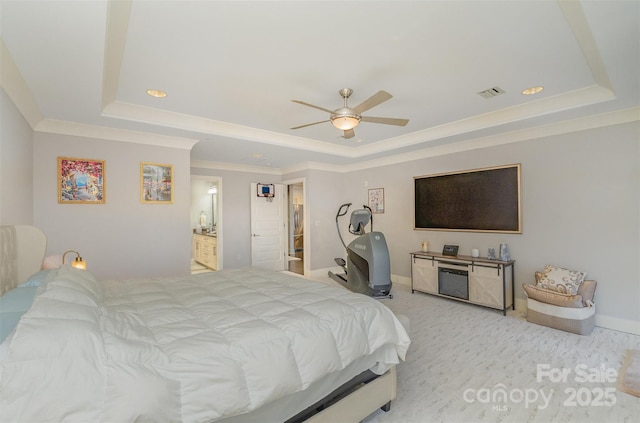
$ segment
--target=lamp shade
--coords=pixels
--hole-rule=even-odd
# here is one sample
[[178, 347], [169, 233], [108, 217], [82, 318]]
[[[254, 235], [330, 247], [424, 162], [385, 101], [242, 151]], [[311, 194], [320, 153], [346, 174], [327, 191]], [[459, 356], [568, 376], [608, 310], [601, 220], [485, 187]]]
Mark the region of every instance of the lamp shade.
[[82, 257], [76, 257], [74, 261], [71, 264], [72, 267], [84, 270], [86, 270], [86, 261], [83, 260]]
[[84, 261], [78, 252], [73, 250], [68, 250], [63, 254], [62, 259], [62, 263], [64, 266], [65, 262], [66, 256], [68, 253], [72, 253], [76, 254], [74, 261], [70, 263], [72, 267], [84, 270], [86, 270], [86, 261]]

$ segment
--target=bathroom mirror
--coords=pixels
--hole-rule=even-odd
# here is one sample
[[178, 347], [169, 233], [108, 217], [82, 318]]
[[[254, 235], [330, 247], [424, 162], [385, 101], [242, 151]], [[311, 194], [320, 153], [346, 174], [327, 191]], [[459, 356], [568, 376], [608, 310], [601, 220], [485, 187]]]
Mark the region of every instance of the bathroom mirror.
[[206, 231], [217, 228], [218, 223], [218, 201], [219, 189], [217, 179], [212, 179], [192, 176], [191, 185], [191, 226], [198, 234], [204, 229]]
[[217, 185], [213, 182], [209, 187], [207, 191], [207, 195], [210, 196], [211, 204], [210, 210], [211, 210], [209, 222], [209, 227], [215, 231], [217, 223], [216, 220], [216, 213], [215, 213], [217, 205]]

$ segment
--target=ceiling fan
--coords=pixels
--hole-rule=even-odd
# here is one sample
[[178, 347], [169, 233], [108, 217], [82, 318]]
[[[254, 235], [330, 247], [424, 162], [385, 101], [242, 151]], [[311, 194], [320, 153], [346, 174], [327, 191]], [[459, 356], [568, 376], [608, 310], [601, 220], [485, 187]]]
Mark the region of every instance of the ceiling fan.
[[330, 119], [306, 124], [291, 128], [292, 129], [298, 129], [330, 121], [336, 128], [344, 131], [344, 138], [348, 139], [355, 136], [354, 128], [361, 122], [366, 122], [400, 126], [404, 126], [408, 123], [408, 119], [378, 117], [362, 116], [362, 113], [392, 98], [392, 95], [385, 91], [381, 90], [369, 98], [353, 108], [348, 107], [348, 99], [353, 92], [351, 88], [344, 88], [339, 91], [340, 96], [344, 99], [344, 107], [332, 111], [328, 109], [298, 100], [292, 100], [293, 102], [318, 109], [326, 112], [330, 114]]

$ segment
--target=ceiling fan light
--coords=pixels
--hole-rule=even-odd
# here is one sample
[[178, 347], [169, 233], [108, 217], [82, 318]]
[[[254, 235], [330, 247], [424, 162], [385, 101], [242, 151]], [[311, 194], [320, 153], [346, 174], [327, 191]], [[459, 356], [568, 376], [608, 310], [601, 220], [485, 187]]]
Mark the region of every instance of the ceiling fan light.
[[334, 127], [341, 130], [349, 130], [355, 128], [359, 124], [360, 120], [359, 116], [349, 115], [343, 116], [339, 115], [337, 116], [332, 116], [331, 121]]

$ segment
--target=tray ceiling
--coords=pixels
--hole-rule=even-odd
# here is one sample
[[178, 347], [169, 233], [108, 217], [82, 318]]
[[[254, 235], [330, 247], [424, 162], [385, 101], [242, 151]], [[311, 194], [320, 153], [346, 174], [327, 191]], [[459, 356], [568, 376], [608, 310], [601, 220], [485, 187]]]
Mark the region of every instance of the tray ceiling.
[[[35, 130], [190, 148], [194, 163], [221, 163], [288, 169], [311, 164], [319, 166], [358, 166], [513, 141], [540, 135], [580, 129], [601, 121], [605, 123], [638, 119], [640, 59], [640, 3], [624, 1], [592, 2], [566, 1], [347, 2], [303, 1], [84, 1], [1, 1], [3, 56], [2, 85]], [[291, 102], [294, 98], [332, 110], [342, 107], [341, 88], [353, 88], [350, 104], [355, 105], [382, 89], [394, 97], [369, 111], [367, 115], [410, 119], [405, 127], [362, 122], [355, 128], [355, 137], [346, 141], [329, 122], [295, 130], [289, 128], [329, 118], [325, 112]], [[531, 86], [544, 86], [543, 92], [527, 97], [520, 92]], [[505, 93], [488, 99], [478, 93], [497, 87]], [[146, 89], [164, 90], [169, 95], [160, 99], [147, 96]]]

